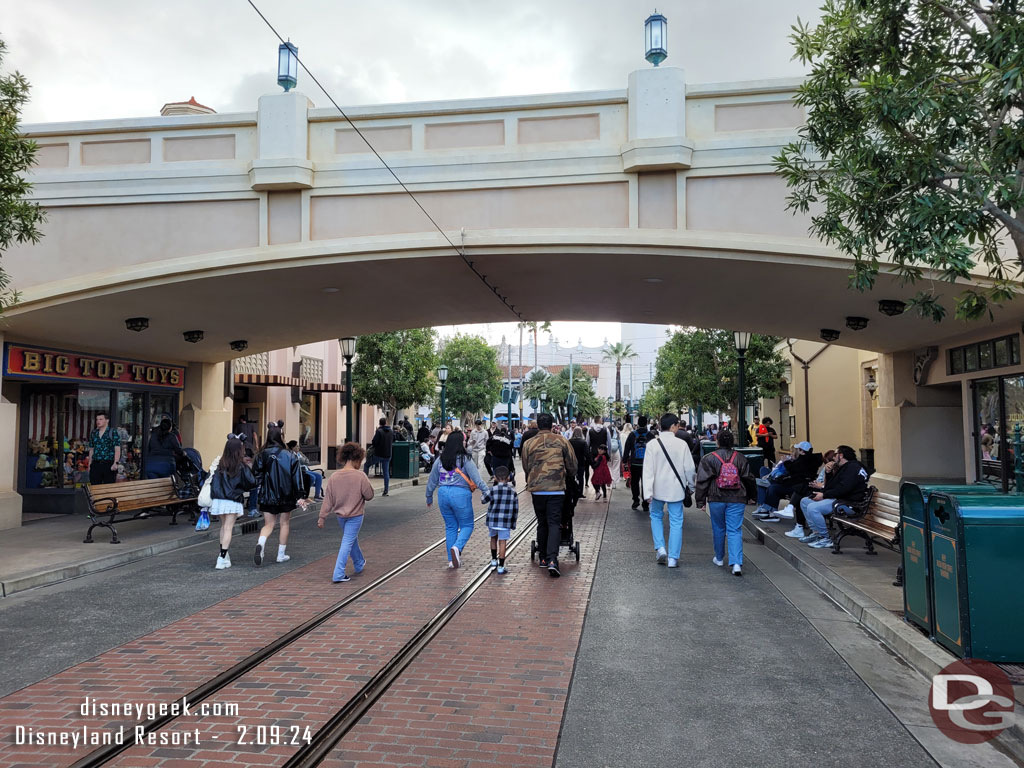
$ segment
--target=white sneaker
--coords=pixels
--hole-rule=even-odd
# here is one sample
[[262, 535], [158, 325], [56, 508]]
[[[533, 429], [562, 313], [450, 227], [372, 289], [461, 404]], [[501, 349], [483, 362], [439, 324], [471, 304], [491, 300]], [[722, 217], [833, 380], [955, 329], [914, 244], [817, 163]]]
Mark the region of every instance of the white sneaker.
[[796, 524], [793, 529], [783, 534], [787, 537], [799, 539], [806, 536], [806, 531], [802, 525]]
[[657, 550], [657, 557], [656, 562], [659, 564], [665, 564], [667, 560], [667, 552], [664, 547]]
[[778, 517], [786, 519], [793, 519], [795, 515], [794, 508], [792, 504], [790, 504], [783, 508], [779, 510], [775, 513]]
[[223, 557], [225, 564], [225, 568], [230, 568], [232, 565], [230, 557], [230, 553], [228, 553]]
[[278, 556], [276, 562], [281, 563], [282, 563], [286, 562], [290, 560], [290, 556], [286, 554], [283, 554]]
[[667, 568], [678, 568], [678, 563], [677, 559], [673, 558], [668, 558], [667, 563]]
[[497, 569], [500, 562], [496, 559], [492, 559], [490, 563], [490, 567], [493, 569]]
[[450, 551], [452, 559], [452, 563], [455, 568], [461, 567], [461, 552], [457, 546], [452, 546]]
[[742, 576], [742, 569], [741, 565], [737, 564], [733, 564], [732, 569], [732, 574], [735, 576]]
[[723, 560], [716, 557], [713, 557], [712, 561], [715, 565], [720, 567], [724, 566], [724, 562]]
[[222, 570], [230, 567], [230, 563], [223, 557], [218, 556], [215, 567], [216, 570]]

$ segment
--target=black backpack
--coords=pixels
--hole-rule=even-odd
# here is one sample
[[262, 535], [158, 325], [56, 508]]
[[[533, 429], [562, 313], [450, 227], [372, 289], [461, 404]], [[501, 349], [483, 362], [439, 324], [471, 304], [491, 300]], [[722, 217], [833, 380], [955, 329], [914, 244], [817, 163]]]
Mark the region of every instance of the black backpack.
[[638, 464], [643, 462], [646, 450], [646, 445], [650, 437], [650, 432], [645, 430], [642, 434], [639, 432], [635, 433], [636, 437], [633, 450], [631, 462]]

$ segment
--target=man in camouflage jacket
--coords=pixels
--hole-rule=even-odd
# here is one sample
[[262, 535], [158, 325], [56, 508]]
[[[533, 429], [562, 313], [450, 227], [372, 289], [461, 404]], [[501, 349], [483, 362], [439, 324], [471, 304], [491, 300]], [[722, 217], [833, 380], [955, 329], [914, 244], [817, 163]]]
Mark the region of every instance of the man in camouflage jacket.
[[568, 441], [560, 435], [552, 433], [553, 417], [549, 414], [540, 414], [537, 420], [539, 432], [522, 446], [522, 462], [527, 484], [525, 489], [531, 493], [534, 510], [538, 521], [537, 536], [538, 549], [541, 555], [540, 566], [548, 568], [549, 576], [560, 577], [557, 558], [561, 537], [560, 529], [562, 513], [566, 490], [566, 478], [575, 476], [577, 469], [575, 454]]

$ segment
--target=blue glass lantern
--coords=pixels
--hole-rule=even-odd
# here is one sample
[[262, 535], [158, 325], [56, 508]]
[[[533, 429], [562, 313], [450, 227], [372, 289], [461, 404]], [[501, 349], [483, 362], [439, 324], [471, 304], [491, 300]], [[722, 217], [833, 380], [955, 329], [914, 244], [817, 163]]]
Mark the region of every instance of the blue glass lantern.
[[279, 46], [278, 83], [286, 92], [295, 87], [297, 83], [298, 61], [297, 55], [298, 49], [294, 44], [287, 42]]
[[667, 57], [667, 21], [666, 17], [656, 12], [648, 17], [645, 22], [646, 59], [656, 67]]

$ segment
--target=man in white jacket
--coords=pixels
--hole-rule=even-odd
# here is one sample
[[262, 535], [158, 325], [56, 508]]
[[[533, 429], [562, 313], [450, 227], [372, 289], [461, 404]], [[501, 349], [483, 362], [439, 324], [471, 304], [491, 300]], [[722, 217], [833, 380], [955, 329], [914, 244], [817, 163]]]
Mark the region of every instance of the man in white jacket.
[[[692, 456], [686, 442], [674, 438], [679, 426], [677, 415], [667, 413], [660, 420], [661, 435], [647, 443], [642, 482], [643, 498], [649, 502], [653, 541], [657, 554], [657, 564], [667, 564], [671, 568], [678, 567], [682, 544], [683, 507], [688, 488], [691, 495], [695, 488], [695, 469]], [[663, 517], [665, 506], [669, 510], [669, 539], [666, 551]]]

